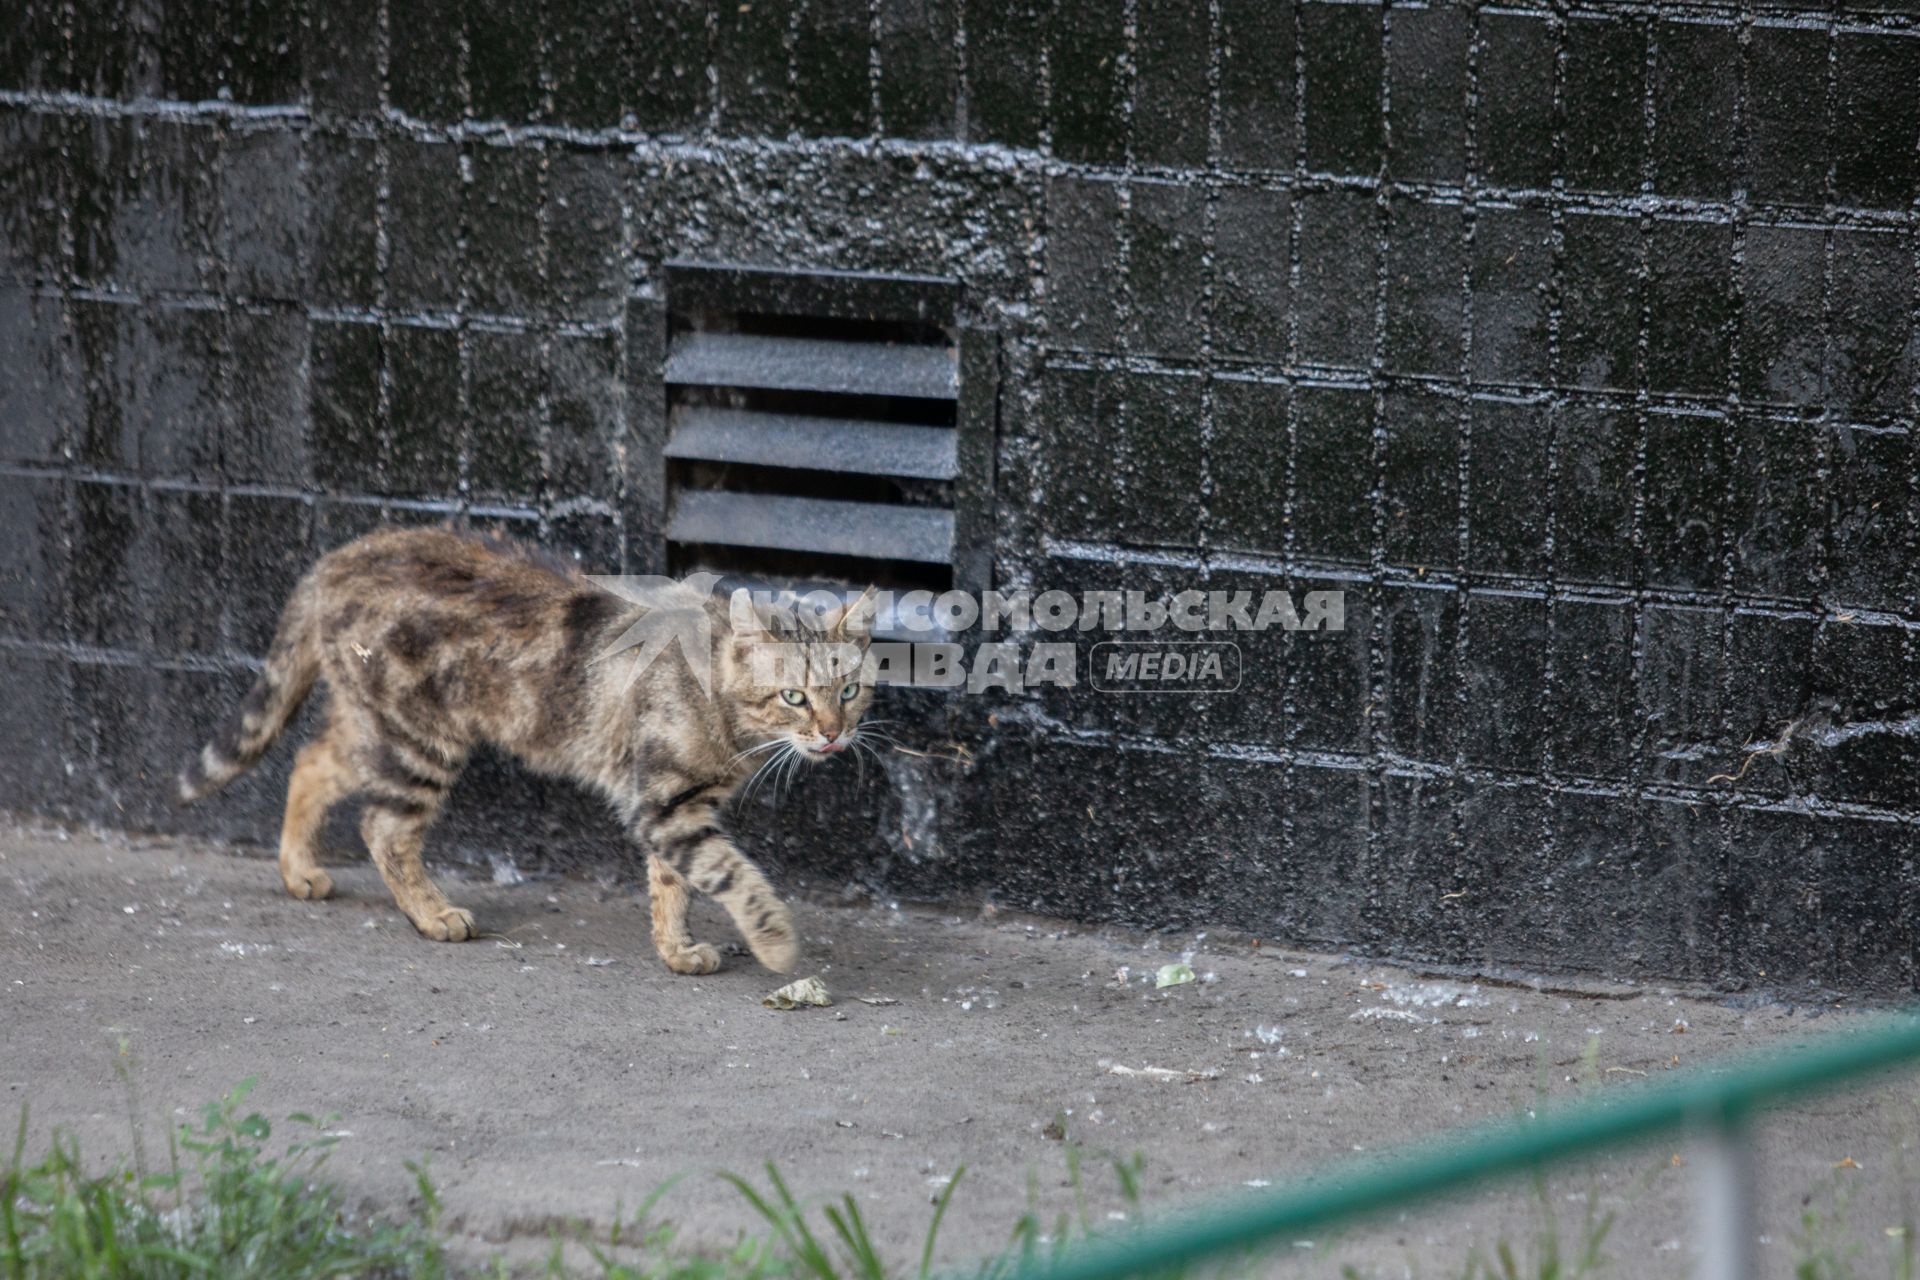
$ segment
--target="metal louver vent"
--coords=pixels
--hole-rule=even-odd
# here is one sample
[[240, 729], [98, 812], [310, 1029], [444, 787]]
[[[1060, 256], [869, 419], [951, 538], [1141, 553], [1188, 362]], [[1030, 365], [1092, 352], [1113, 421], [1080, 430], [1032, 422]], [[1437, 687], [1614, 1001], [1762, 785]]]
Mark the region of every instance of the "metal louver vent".
[[842, 273], [774, 272], [701, 264], [674, 264], [667, 268], [669, 329], [665, 371], [670, 426], [666, 446], [669, 562], [674, 573], [706, 568], [736, 578], [793, 586], [872, 582], [899, 590], [982, 586], [996, 358], [991, 337], [957, 325], [959, 286], [951, 280]]

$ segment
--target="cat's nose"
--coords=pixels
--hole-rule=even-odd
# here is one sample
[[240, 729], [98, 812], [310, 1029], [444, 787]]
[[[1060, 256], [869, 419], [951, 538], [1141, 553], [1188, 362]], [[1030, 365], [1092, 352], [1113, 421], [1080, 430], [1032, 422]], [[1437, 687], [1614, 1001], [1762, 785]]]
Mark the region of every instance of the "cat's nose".
[[825, 742], [830, 744], [836, 741], [839, 736], [839, 731], [834, 731], [822, 730], [821, 735]]

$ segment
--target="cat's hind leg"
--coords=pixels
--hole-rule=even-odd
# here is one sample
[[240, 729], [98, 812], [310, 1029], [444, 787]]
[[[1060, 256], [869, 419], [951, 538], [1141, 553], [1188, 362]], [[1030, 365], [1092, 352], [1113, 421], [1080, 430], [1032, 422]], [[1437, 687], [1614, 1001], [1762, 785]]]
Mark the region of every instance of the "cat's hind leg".
[[354, 790], [354, 774], [343, 733], [337, 721], [330, 722], [323, 734], [298, 752], [288, 785], [288, 795], [277, 861], [288, 894], [301, 899], [324, 899], [333, 892], [331, 877], [317, 863], [317, 838], [328, 811]]
[[653, 941], [664, 963], [676, 973], [699, 975], [715, 972], [720, 964], [719, 952], [712, 945], [694, 942], [687, 926], [687, 915], [690, 898], [687, 882], [654, 855], [647, 858]]
[[442, 941], [464, 941], [478, 934], [473, 914], [450, 903], [426, 873], [422, 857], [424, 835], [438, 809], [425, 812], [374, 799], [366, 805], [361, 830], [376, 865], [401, 910], [425, 938]]
[[375, 863], [396, 902], [422, 935], [432, 940], [461, 941], [478, 935], [473, 914], [450, 903], [428, 876], [421, 856], [425, 834], [436, 819], [464, 761], [453, 753], [400, 731], [374, 731], [368, 737], [359, 754], [363, 789], [368, 792], [360, 831]]

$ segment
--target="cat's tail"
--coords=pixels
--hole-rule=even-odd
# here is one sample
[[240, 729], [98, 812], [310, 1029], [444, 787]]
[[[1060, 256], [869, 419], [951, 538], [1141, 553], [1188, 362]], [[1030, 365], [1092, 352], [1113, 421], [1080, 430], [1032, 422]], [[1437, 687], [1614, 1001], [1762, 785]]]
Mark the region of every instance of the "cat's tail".
[[320, 671], [320, 641], [317, 624], [317, 587], [311, 575], [296, 587], [282, 614], [272, 646], [259, 677], [223, 727], [178, 774], [177, 801], [184, 806], [220, 789], [258, 762], [275, 741], [307, 697]]

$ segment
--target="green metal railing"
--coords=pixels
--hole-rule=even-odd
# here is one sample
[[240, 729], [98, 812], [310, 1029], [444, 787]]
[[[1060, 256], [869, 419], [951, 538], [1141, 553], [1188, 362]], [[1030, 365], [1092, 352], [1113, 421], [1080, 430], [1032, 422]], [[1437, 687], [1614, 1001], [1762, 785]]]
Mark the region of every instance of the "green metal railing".
[[1284, 1190], [1248, 1198], [1222, 1210], [1195, 1213], [1118, 1237], [1102, 1239], [1052, 1260], [1032, 1259], [1016, 1273], [1021, 1280], [1111, 1280], [1247, 1249], [1507, 1175], [1521, 1173], [1668, 1131], [1688, 1131], [1705, 1141], [1695, 1165], [1699, 1181], [1701, 1280], [1746, 1280], [1755, 1273], [1749, 1129], [1756, 1111], [1920, 1061], [1920, 1015], [1902, 1013], [1855, 1032], [1837, 1032], [1803, 1048], [1696, 1068], [1653, 1085], [1624, 1088], [1537, 1119], [1509, 1121], [1437, 1139], [1397, 1156], [1355, 1161]]

